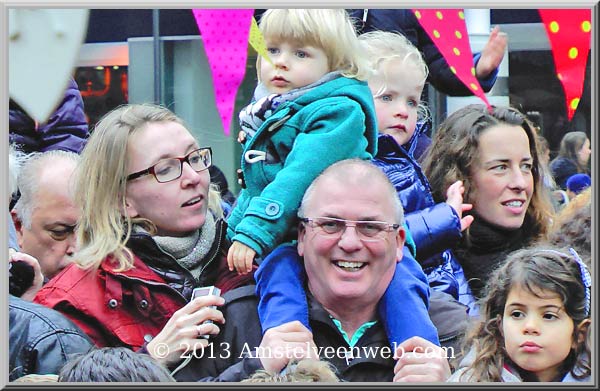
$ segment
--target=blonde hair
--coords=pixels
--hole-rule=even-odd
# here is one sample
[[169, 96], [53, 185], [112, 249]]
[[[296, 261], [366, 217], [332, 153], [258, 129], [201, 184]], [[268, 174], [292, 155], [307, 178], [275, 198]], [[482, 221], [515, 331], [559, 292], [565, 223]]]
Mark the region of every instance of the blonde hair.
[[[127, 147], [130, 137], [142, 130], [150, 123], [174, 122], [185, 126], [182, 120], [167, 108], [151, 104], [123, 105], [108, 113], [99, 121], [91, 135], [82, 153], [82, 157], [76, 180], [76, 203], [81, 209], [81, 217], [76, 229], [79, 250], [74, 257], [76, 262], [84, 268], [97, 268], [107, 256], [112, 255], [117, 265], [117, 271], [129, 270], [133, 264], [133, 255], [126, 245], [131, 233], [133, 224], [140, 224], [152, 234], [156, 234], [156, 228], [152, 222], [143, 218], [131, 218], [125, 213], [128, 159]], [[220, 198], [216, 189], [211, 186], [209, 193], [209, 208], [217, 217], [221, 217]]]
[[[265, 38], [276, 42], [285, 41], [292, 41], [320, 48], [327, 54], [330, 71], [341, 71], [343, 76], [365, 81], [369, 78], [368, 65], [357, 38], [355, 27], [347, 12], [343, 9], [269, 9], [261, 17], [259, 27]], [[262, 59], [258, 55], [257, 62], [257, 74], [260, 82], [260, 63]]]
[[18, 378], [13, 381], [13, 383], [43, 383], [50, 382], [54, 383], [58, 382], [58, 374], [29, 374]]
[[[427, 65], [421, 53], [404, 35], [396, 33], [384, 31], [372, 31], [363, 34], [358, 37], [360, 43], [368, 58], [373, 75], [381, 75], [384, 82], [379, 91], [373, 94], [375, 99], [381, 95], [387, 87], [387, 81], [389, 77], [385, 71], [384, 65], [393, 60], [400, 60], [402, 64], [412, 64], [420, 71], [421, 83], [424, 88], [429, 72]], [[428, 116], [428, 112], [426, 107], [421, 101], [419, 104], [419, 117], [425, 120]]]
[[247, 383], [264, 383], [271, 382], [275, 383], [288, 382], [338, 382], [340, 381], [336, 375], [336, 370], [333, 365], [326, 361], [320, 361], [308, 359], [303, 359], [299, 361], [292, 360], [288, 364], [283, 372], [274, 374], [264, 370], [258, 370], [248, 378], [241, 381]]

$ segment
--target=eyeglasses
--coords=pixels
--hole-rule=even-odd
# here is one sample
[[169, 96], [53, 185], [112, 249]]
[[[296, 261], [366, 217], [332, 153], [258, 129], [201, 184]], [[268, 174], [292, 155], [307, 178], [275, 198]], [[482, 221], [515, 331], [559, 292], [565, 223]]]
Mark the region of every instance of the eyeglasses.
[[145, 175], [152, 174], [159, 183], [163, 183], [175, 180], [181, 176], [183, 168], [183, 163], [187, 162], [194, 171], [199, 172], [206, 170], [212, 165], [212, 151], [210, 147], [203, 147], [195, 150], [183, 157], [176, 157], [163, 159], [159, 161], [154, 165], [148, 168], [128, 175], [127, 177], [127, 181], [132, 180]]
[[340, 219], [328, 217], [319, 217], [315, 218], [301, 218], [300, 221], [311, 226], [319, 235], [338, 240], [345, 231], [347, 227], [355, 227], [357, 234], [361, 241], [372, 242], [381, 240], [385, 237], [385, 233], [399, 228], [400, 224], [394, 224], [378, 221], [357, 221]]

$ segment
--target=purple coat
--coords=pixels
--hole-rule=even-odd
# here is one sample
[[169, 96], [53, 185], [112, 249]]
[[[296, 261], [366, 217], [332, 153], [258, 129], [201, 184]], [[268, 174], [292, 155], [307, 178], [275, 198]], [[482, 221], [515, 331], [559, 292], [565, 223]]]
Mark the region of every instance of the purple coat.
[[37, 123], [15, 102], [11, 100], [9, 107], [9, 139], [11, 144], [18, 144], [22, 151], [26, 153], [41, 152], [58, 149], [80, 153], [86, 143], [89, 134], [87, 121], [84, 111], [84, 103], [75, 80], [70, 78], [63, 100], [47, 122], [42, 124]]

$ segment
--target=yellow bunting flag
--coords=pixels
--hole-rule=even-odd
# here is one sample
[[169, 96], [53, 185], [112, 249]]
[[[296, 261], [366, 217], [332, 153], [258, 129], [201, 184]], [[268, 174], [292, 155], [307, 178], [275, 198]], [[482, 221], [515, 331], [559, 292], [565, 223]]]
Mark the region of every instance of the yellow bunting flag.
[[272, 62], [268, 55], [267, 49], [264, 38], [261, 32], [258, 27], [258, 25], [255, 18], [253, 16], [251, 23], [249, 35], [249, 41], [250, 45], [254, 48], [256, 52], [270, 63], [272, 64]]

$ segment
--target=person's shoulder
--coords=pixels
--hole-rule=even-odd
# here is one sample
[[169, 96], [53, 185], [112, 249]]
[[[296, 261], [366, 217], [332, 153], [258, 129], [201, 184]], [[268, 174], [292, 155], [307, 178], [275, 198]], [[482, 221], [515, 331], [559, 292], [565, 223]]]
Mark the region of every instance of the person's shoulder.
[[372, 96], [372, 92], [370, 90], [366, 81], [355, 79], [357, 78], [349, 77], [342, 76], [337, 79], [332, 81], [332, 83], [336, 83], [335, 86], [341, 92], [350, 93], [348, 92], [355, 93], [359, 93], [362, 95], [367, 90]]
[[469, 325], [471, 319], [468, 314], [468, 307], [458, 301], [449, 294], [435, 290], [431, 290], [429, 305], [429, 312], [432, 322], [436, 326], [440, 340], [442, 345], [451, 346], [457, 348]]
[[313, 91], [317, 94], [327, 96], [346, 96], [363, 95], [366, 91], [373, 96], [366, 81], [355, 79], [357, 78], [343, 76], [339, 76], [315, 87]]
[[550, 162], [550, 168], [553, 169], [562, 169], [572, 167], [570, 166], [576, 167], [576, 163], [566, 157], [562, 156], [556, 158]]
[[74, 323], [59, 312], [53, 309], [37, 303], [27, 301], [10, 295], [9, 311], [12, 319], [20, 318], [22, 320], [26, 318], [28, 319], [26, 323], [30, 327], [36, 327], [39, 335], [43, 334], [40, 327], [44, 326], [48, 330], [57, 331], [63, 333], [74, 333], [83, 335], [83, 333]]
[[[260, 322], [258, 316], [258, 298], [255, 293], [256, 285], [246, 285], [230, 290], [222, 295], [225, 301], [224, 305], [218, 309], [222, 311], [226, 321], [222, 336], [226, 341], [230, 338], [240, 338], [244, 339], [249, 338], [249, 335], [254, 335], [256, 326], [260, 330]], [[258, 338], [260, 331], [252, 338]]]
[[342, 76], [318, 86], [294, 102], [299, 105], [298, 109], [309, 115], [319, 112], [337, 112], [341, 110], [345, 112], [354, 110], [357, 111], [363, 111], [367, 110], [374, 113], [372, 94], [366, 82]]
[[471, 347], [462, 358], [459, 362], [458, 367], [446, 381], [449, 382], [467, 382], [474, 381], [470, 378], [472, 378], [473, 370], [468, 367], [473, 364], [473, 363], [476, 358], [476, 353], [475, 348]]
[[246, 285], [230, 290], [223, 294], [223, 297], [227, 306], [231, 305], [240, 304], [248, 302], [257, 302], [257, 297], [255, 293], [256, 285]]
[[463, 379], [469, 379], [469, 374], [465, 373], [467, 372], [467, 368], [459, 368], [445, 381], [448, 382], [464, 382], [468, 381]]
[[92, 268], [90, 269], [84, 269], [75, 263], [71, 263], [58, 274], [51, 279], [44, 285], [42, 289], [46, 289], [50, 288], [57, 289], [69, 289], [81, 283], [86, 279], [97, 274], [97, 270]]
[[98, 269], [82, 269], [79, 265], [72, 263], [51, 279], [38, 291], [34, 299], [35, 302], [49, 307], [53, 307], [59, 302], [68, 300], [71, 304], [85, 302], [102, 293], [99, 287], [101, 282], [98, 277]]

